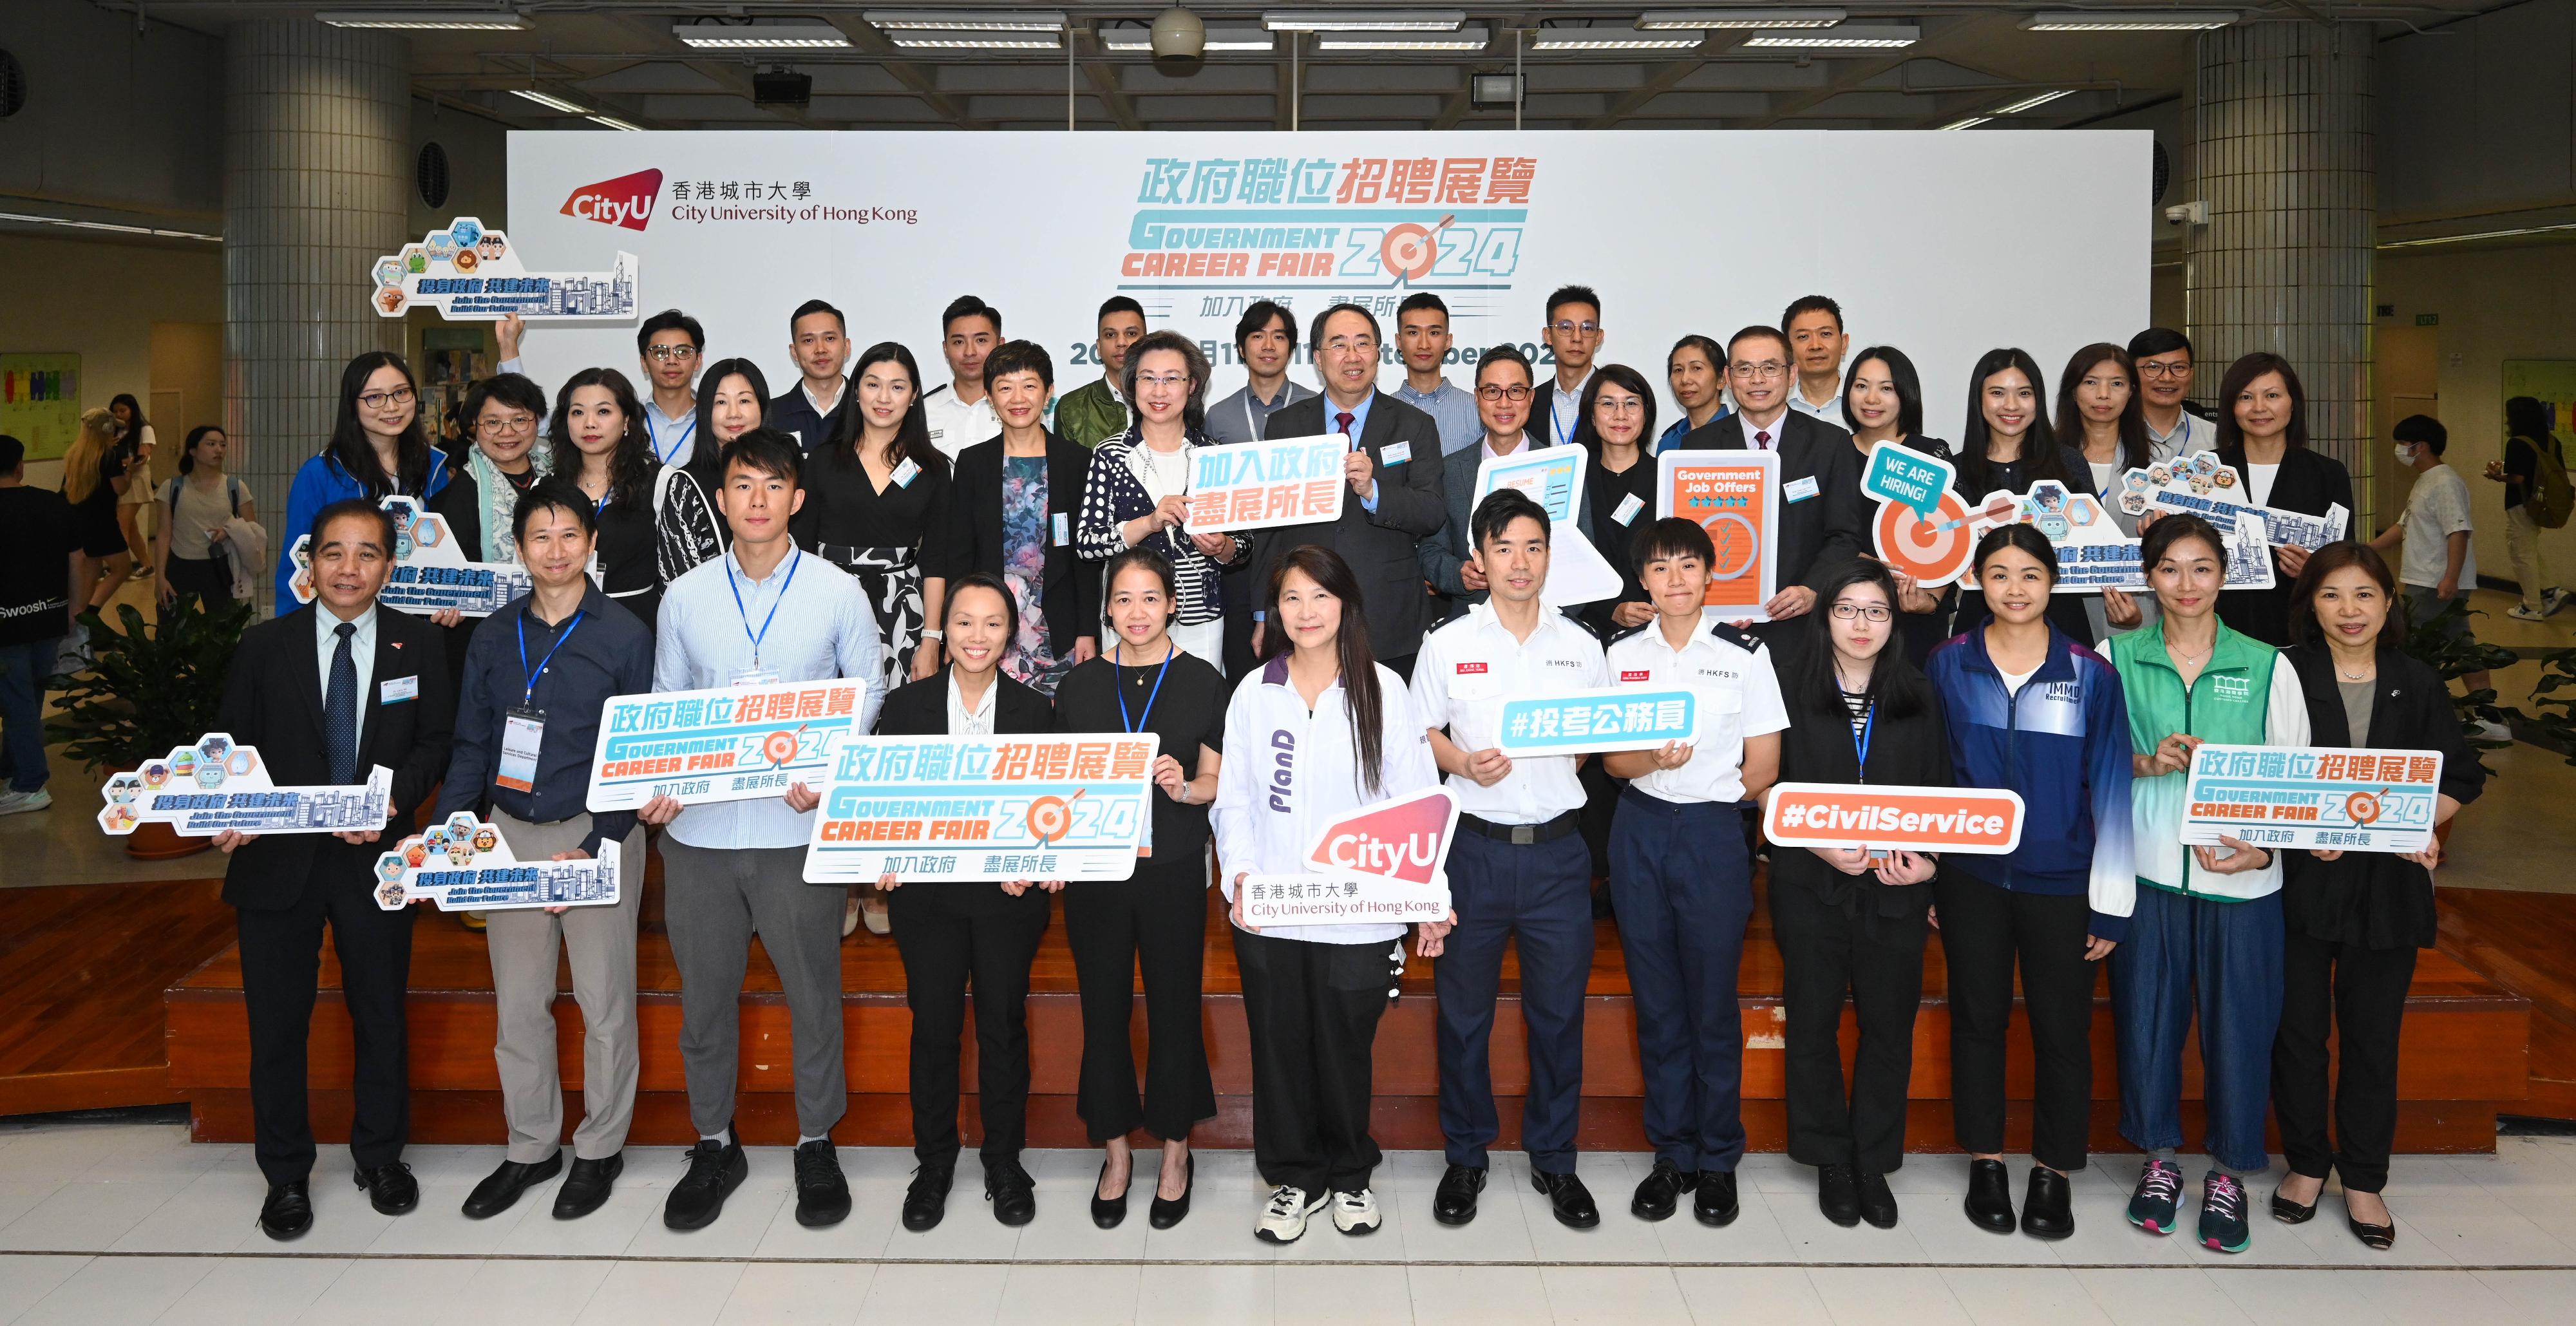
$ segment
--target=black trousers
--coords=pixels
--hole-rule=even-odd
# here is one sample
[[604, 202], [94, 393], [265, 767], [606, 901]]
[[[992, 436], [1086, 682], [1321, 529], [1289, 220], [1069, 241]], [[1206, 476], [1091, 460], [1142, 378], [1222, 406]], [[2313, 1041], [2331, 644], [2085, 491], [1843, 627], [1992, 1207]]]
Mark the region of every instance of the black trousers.
[[1233, 929], [1252, 1053], [1254, 1146], [1257, 1167], [1265, 1183], [1297, 1187], [1311, 1195], [1365, 1189], [1382, 1154], [1369, 1132], [1375, 1032], [1401, 969], [1397, 940], [1364, 944], [1334, 944], [1268, 937]]
[[275, 910], [237, 909], [237, 931], [250, 1044], [250, 1078], [257, 1163], [271, 1185], [308, 1179], [317, 1153], [309, 1118], [307, 1050], [326, 921], [340, 965], [343, 999], [353, 1030], [353, 1116], [349, 1145], [356, 1165], [370, 1169], [400, 1160], [408, 1130], [406, 998], [411, 951], [412, 908], [383, 911], [369, 889], [367, 864], [375, 852], [331, 843], [317, 850], [310, 880], [293, 905]]
[[167, 560], [166, 574], [174, 591], [196, 595], [208, 608], [227, 608], [233, 603], [230, 561], [220, 556], [204, 559], [183, 558], [173, 552]]
[[2005, 1108], [2005, 1043], [2018, 964], [2024, 1010], [2032, 1041], [2034, 1068], [2032, 1152], [2039, 1163], [2066, 1172], [2086, 1164], [2091, 1082], [2090, 1030], [2098, 968], [2084, 958], [2090, 913], [2085, 895], [2052, 896], [2007, 890], [1944, 866], [1935, 882], [1936, 902], [1948, 971], [1954, 1124], [1959, 1147], [1975, 1155], [2003, 1151]]
[[[1063, 894], [1065, 930], [1080, 988], [1084, 1033], [1077, 1106], [1094, 1144], [1127, 1135], [1140, 1126], [1161, 1140], [1183, 1140], [1197, 1121], [1214, 1117], [1216, 1106], [1201, 1025], [1201, 996], [1206, 936], [1207, 872], [1200, 852], [1142, 858], [1131, 880], [1074, 882]], [[1133, 1005], [1140, 972], [1149, 1042], [1141, 1102], [1132, 1041]]]
[[[1928, 928], [1923, 914], [1848, 916], [1804, 885], [1774, 876], [1769, 889], [1773, 933], [1784, 963], [1787, 1146], [1792, 1159], [1807, 1165], [1853, 1165], [1871, 1174], [1891, 1173], [1903, 1164], [1913, 1030], [1921, 998], [1923, 955]], [[1858, 1041], [1847, 1095], [1838, 1031], [1846, 993], [1858, 1023]]]
[[[2335, 1170], [2348, 1190], [2375, 1193], [2385, 1188], [2396, 1123], [2400, 1030], [2418, 949], [2373, 950], [2360, 945], [2321, 940], [2294, 932], [2286, 938], [2284, 1003], [2272, 1056], [2272, 1099], [2288, 1167], [2295, 1173], [2320, 1179]], [[2330, 1030], [2337, 1033], [2339, 1055], [2329, 1136], [2328, 1076]]]
[[890, 920], [907, 977], [907, 1003], [912, 1015], [909, 1080], [916, 1156], [924, 1165], [952, 1166], [960, 1149], [958, 1122], [962, 1040], [970, 981], [978, 1048], [978, 1105], [983, 1134], [978, 1153], [987, 1161], [1016, 1158], [1025, 1145], [1025, 1119], [1030, 1080], [1026, 1009], [1032, 962], [1050, 917], [1051, 895], [1035, 888], [1013, 898], [991, 882], [913, 883], [888, 895]]

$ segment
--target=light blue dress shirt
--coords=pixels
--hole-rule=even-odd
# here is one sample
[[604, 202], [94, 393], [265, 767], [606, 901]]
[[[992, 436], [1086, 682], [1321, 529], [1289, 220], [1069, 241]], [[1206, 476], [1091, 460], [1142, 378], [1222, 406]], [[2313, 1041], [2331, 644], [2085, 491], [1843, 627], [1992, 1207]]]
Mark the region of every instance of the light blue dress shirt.
[[1426, 392], [1415, 389], [1409, 379], [1393, 393], [1396, 398], [1422, 410], [1434, 420], [1444, 456], [1466, 449], [1482, 441], [1484, 430], [1473, 394], [1444, 379], [1435, 391]]
[[[1353, 420], [1346, 432], [1351, 450], [1361, 450], [1369, 413], [1376, 393], [1373, 389], [1350, 411]], [[1345, 411], [1327, 396], [1323, 404], [1324, 424], [1327, 429], [1338, 429], [1337, 415]], [[1376, 487], [1373, 482], [1370, 497], [1361, 500], [1364, 510], [1373, 513], [1377, 508]]]

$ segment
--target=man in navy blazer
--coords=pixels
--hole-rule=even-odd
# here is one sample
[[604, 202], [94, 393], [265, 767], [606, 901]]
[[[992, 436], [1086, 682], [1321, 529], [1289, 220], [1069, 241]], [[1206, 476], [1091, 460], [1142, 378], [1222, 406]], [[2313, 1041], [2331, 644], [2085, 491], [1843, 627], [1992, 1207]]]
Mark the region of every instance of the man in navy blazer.
[[352, 1149], [357, 1180], [379, 1212], [398, 1216], [416, 1207], [419, 1188], [400, 1158], [407, 1136], [406, 1002], [412, 911], [380, 909], [374, 893], [373, 861], [401, 835], [444, 774], [450, 754], [454, 701], [440, 627], [376, 603], [394, 562], [395, 528], [388, 513], [361, 498], [323, 507], [310, 529], [315, 602], [246, 631], [232, 660], [220, 722], [236, 743], [256, 748], [277, 786], [358, 785], [379, 765], [391, 769], [391, 814], [384, 830], [335, 834], [219, 834], [214, 843], [229, 855], [223, 898], [236, 908], [239, 956], [250, 1039], [250, 1081], [256, 1158], [269, 1187], [259, 1224], [272, 1239], [292, 1239], [309, 1230], [314, 1215], [307, 1184], [316, 1154], [307, 1108], [307, 1045], [326, 921], [339, 959], [342, 994], [354, 1034]]
[[1726, 375], [1738, 409], [1687, 434], [1674, 445], [1677, 450], [1725, 449], [1774, 451], [1780, 455], [1779, 486], [1778, 589], [1765, 606], [1770, 623], [1785, 622], [1814, 608], [1819, 587], [1841, 566], [1873, 547], [1863, 527], [1867, 508], [1859, 493], [1859, 457], [1847, 431], [1790, 408], [1787, 400], [1794, 381], [1794, 362], [1786, 336], [1774, 327], [1756, 326], [1740, 330], [1728, 343]]

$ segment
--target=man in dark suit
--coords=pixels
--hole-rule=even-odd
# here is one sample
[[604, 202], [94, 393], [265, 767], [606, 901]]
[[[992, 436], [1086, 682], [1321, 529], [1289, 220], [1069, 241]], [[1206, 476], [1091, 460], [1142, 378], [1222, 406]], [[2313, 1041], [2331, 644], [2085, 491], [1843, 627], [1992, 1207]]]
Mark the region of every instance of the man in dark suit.
[[[1858, 454], [1845, 430], [1789, 408], [1788, 396], [1795, 378], [1787, 336], [1774, 327], [1754, 326], [1738, 331], [1728, 344], [1726, 373], [1738, 410], [1686, 434], [1675, 446], [1682, 450], [1769, 450], [1781, 455], [1777, 501], [1779, 586], [1764, 608], [1771, 625], [1805, 614], [1815, 606], [1819, 587], [1839, 567], [1872, 547], [1863, 528], [1865, 505], [1859, 494]], [[1766, 624], [1758, 635], [1778, 628]]]
[[808, 456], [831, 442], [850, 396], [848, 382], [842, 371], [851, 353], [842, 312], [824, 300], [812, 299], [799, 306], [791, 316], [790, 353], [800, 372], [800, 382], [769, 401], [765, 426], [795, 436]]
[[[1533, 416], [1530, 411], [1532, 367], [1516, 347], [1502, 343], [1484, 352], [1477, 365], [1474, 393], [1483, 436], [1443, 460], [1442, 486], [1447, 515], [1443, 527], [1420, 544], [1419, 560], [1426, 583], [1440, 595], [1438, 612], [1444, 621], [1488, 599], [1487, 579], [1469, 537], [1481, 468], [1489, 454], [1497, 458], [1552, 446], [1545, 435], [1527, 427]], [[1578, 531], [1588, 540], [1594, 533], [1588, 501], [1576, 509]]]
[[[317, 1154], [307, 1111], [307, 1046], [325, 922], [333, 936], [355, 1048], [351, 1142], [357, 1180], [379, 1212], [398, 1216], [416, 1207], [419, 1188], [400, 1158], [408, 1129], [405, 1012], [412, 915], [379, 909], [370, 878], [381, 831], [335, 834], [219, 834], [214, 843], [230, 856], [223, 896], [234, 907], [250, 1038], [250, 1080], [258, 1165], [270, 1185], [259, 1225], [274, 1240], [300, 1237], [313, 1223], [308, 1179]], [[439, 627], [376, 603], [394, 560], [395, 527], [387, 512], [360, 498], [323, 507], [310, 529], [315, 603], [245, 631], [233, 661], [221, 710], [223, 728], [236, 742], [257, 748], [277, 786], [360, 785], [378, 765], [392, 770], [390, 827], [397, 835], [441, 779], [449, 759], [454, 703]]]
[[[1349, 564], [1361, 588], [1370, 645], [1380, 661], [1409, 677], [1412, 658], [1438, 611], [1423, 582], [1418, 556], [1419, 541], [1438, 532], [1446, 518], [1441, 479], [1442, 450], [1436, 424], [1427, 414], [1376, 389], [1381, 338], [1376, 318], [1357, 304], [1343, 303], [1325, 309], [1313, 322], [1310, 340], [1323, 395], [1284, 406], [1272, 415], [1264, 436], [1276, 439], [1346, 432], [1354, 443], [1343, 468], [1350, 488], [1339, 520], [1266, 531], [1256, 546], [1255, 593], [1266, 595], [1271, 569], [1286, 551], [1309, 543], [1330, 548]], [[1260, 654], [1267, 625], [1256, 611], [1254, 651]]]
[[1555, 372], [1535, 387], [1527, 426], [1542, 445], [1569, 443], [1580, 426], [1579, 409], [1582, 396], [1591, 379], [1604, 338], [1599, 295], [1590, 286], [1565, 285], [1548, 295], [1541, 335], [1555, 366]]

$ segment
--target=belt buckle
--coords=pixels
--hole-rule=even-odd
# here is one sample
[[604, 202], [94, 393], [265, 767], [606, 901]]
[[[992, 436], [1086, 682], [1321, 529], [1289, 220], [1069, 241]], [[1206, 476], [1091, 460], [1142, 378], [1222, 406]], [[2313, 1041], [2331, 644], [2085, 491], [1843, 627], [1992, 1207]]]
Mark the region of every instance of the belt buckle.
[[1510, 825], [1510, 844], [1521, 846], [1532, 845], [1537, 841], [1536, 832], [1538, 826], [1523, 824]]

